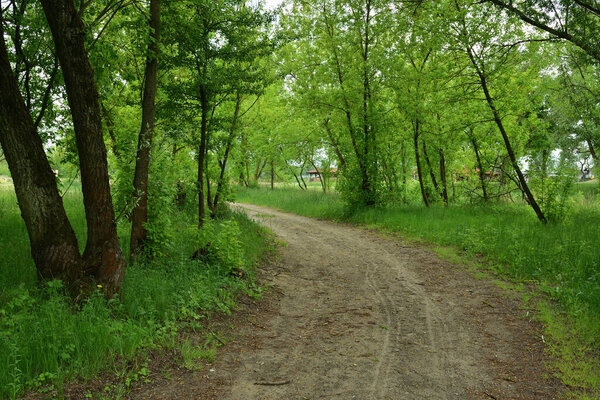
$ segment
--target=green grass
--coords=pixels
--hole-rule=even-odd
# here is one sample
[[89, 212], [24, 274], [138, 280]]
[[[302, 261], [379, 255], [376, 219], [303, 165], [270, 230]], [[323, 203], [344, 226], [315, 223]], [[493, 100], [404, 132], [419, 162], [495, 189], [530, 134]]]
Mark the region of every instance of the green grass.
[[[211, 257], [203, 262], [191, 260], [190, 255], [203, 239], [195, 227], [195, 217], [183, 214], [173, 216], [169, 242], [159, 256], [153, 260], [128, 267], [120, 299], [106, 301], [99, 291], [82, 304], [75, 307], [64, 294], [59, 281], [39, 285], [36, 278], [35, 267], [31, 259], [27, 234], [12, 191], [0, 190], [0, 314], [0, 398], [15, 398], [27, 391], [48, 385], [57, 389], [60, 394], [65, 382], [76, 377], [89, 380], [102, 370], [117, 370], [136, 358], [141, 349], [158, 346], [169, 342], [186, 321], [200, 321], [213, 312], [230, 312], [235, 303], [236, 293], [258, 294], [259, 290], [253, 282], [255, 264], [265, 249], [268, 240], [264, 230], [240, 213], [229, 213], [223, 221], [209, 224], [211, 237], [215, 245], [211, 250]], [[85, 239], [85, 221], [80, 191], [70, 191], [65, 197], [65, 207], [82, 245]], [[119, 225], [122, 240], [128, 231], [128, 225]], [[244, 271], [245, 280], [230, 272], [235, 269]], [[225, 242], [232, 245], [228, 247], [218, 244]]]
[[4, 175], [5, 176], [10, 176], [10, 172], [7, 165], [6, 161], [0, 161], [0, 176]]
[[347, 210], [336, 194], [324, 194], [291, 189], [264, 190], [239, 188], [236, 201], [268, 206], [306, 216], [341, 220], [421, 239], [441, 245], [458, 247], [472, 259], [483, 261], [486, 266], [500, 276], [518, 282], [534, 283], [556, 306], [552, 308], [556, 316], [563, 315], [570, 322], [559, 324], [546, 313], [539, 314], [550, 330], [551, 326], [557, 339], [560, 325], [564, 335], [570, 335], [568, 343], [563, 340], [553, 352], [560, 355], [562, 366], [561, 376], [571, 385], [587, 387], [600, 394], [600, 282], [600, 208], [587, 202], [574, 202], [573, 210], [564, 222], [545, 225], [539, 223], [528, 207], [515, 205], [434, 207], [428, 208], [416, 205]]
[[589, 181], [576, 183], [574, 186], [574, 191], [581, 194], [585, 198], [591, 199], [595, 199], [600, 192], [600, 185], [598, 180], [594, 179]]

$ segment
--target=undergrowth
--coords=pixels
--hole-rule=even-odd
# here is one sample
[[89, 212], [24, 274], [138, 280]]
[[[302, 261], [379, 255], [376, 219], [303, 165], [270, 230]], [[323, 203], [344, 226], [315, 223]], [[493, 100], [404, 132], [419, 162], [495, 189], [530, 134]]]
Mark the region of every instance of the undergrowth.
[[[106, 301], [99, 290], [83, 303], [75, 306], [65, 294], [60, 280], [38, 285], [24, 226], [12, 191], [0, 191], [0, 270], [0, 398], [16, 398], [27, 391], [42, 387], [60, 394], [68, 380], [75, 378], [90, 379], [103, 370], [115, 369], [125, 361], [134, 359], [141, 349], [156, 347], [173, 340], [181, 321], [201, 321], [214, 312], [230, 313], [239, 292], [257, 296], [261, 293], [254, 281], [255, 265], [267, 245], [266, 233], [243, 214], [229, 212], [217, 221], [211, 221], [199, 236], [192, 215], [181, 213], [173, 217], [170, 239], [161, 253], [127, 268], [121, 297]], [[65, 195], [65, 207], [82, 244], [85, 238], [85, 220], [80, 191]], [[190, 258], [195, 249], [202, 245], [202, 235], [211, 235], [211, 258], [201, 261]], [[125, 237], [129, 226], [119, 226], [121, 237]]]

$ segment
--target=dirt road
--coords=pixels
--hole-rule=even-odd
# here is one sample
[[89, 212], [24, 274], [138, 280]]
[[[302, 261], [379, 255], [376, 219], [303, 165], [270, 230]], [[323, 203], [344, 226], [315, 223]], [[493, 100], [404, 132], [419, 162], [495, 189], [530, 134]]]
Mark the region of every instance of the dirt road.
[[[258, 206], [242, 205], [249, 214], [273, 231], [287, 245], [281, 248], [279, 259], [264, 272], [272, 289], [280, 294], [270, 308], [239, 329], [239, 337], [200, 378], [191, 375], [177, 385], [153, 392], [155, 397], [195, 398], [192, 392], [207, 394], [219, 399], [360, 399], [559, 399], [563, 389], [556, 380], [548, 377], [542, 339], [534, 323], [528, 319], [518, 303], [503, 295], [497, 285], [485, 280], [477, 280], [464, 268], [441, 260], [430, 251], [379, 236], [366, 230], [279, 212]], [[195, 384], [195, 391], [187, 390]]]

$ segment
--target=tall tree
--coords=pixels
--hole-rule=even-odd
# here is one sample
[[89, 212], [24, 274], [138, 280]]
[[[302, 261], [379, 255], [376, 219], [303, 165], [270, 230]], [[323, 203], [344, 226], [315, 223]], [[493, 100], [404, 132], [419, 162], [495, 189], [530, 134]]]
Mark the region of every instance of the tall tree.
[[118, 292], [122, 284], [126, 264], [117, 235], [115, 217], [110, 190], [106, 150], [102, 132], [102, 125], [97, 88], [85, 43], [86, 30], [81, 18], [82, 9], [76, 10], [72, 0], [41, 0], [42, 5], [51, 30], [57, 56], [59, 60], [64, 80], [67, 97], [71, 112], [78, 150], [87, 227], [87, 243], [83, 254], [86, 275], [91, 275], [104, 286], [107, 297]]
[[145, 225], [148, 219], [148, 180], [151, 150], [155, 123], [155, 100], [157, 91], [159, 46], [160, 36], [160, 15], [161, 5], [160, 0], [150, 0], [150, 8], [149, 27], [150, 31], [144, 81], [144, 88], [142, 104], [142, 121], [138, 140], [137, 153], [133, 186], [136, 200], [131, 219], [132, 223], [130, 239], [130, 257], [134, 257], [143, 247], [147, 234]]
[[43, 144], [19, 89], [14, 72], [11, 67], [4, 36], [2, 9], [0, 9], [0, 90], [2, 94], [0, 98], [0, 142], [12, 176], [20, 210], [28, 232], [32, 255], [39, 277], [44, 280], [62, 279], [71, 293], [75, 296], [79, 295], [81, 282], [84, 273], [83, 264], [74, 232], [66, 215], [61, 197], [57, 189], [55, 177], [44, 151]]

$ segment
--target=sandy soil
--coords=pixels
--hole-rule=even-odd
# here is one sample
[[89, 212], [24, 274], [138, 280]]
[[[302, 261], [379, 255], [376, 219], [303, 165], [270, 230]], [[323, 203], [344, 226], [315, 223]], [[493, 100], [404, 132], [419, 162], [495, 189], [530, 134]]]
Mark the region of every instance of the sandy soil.
[[133, 398], [178, 399], [360, 399], [547, 399], [562, 398], [563, 388], [557, 380], [550, 377], [539, 328], [519, 306], [519, 302], [508, 297], [493, 283], [476, 279], [463, 267], [443, 261], [430, 251], [381, 236], [363, 229], [302, 217], [252, 205], [238, 205], [275, 233], [287, 245], [281, 248], [278, 259], [263, 268], [262, 277], [272, 289], [263, 301], [246, 306], [230, 326], [234, 341], [222, 349], [217, 361], [201, 371], [172, 374], [132, 393]]

